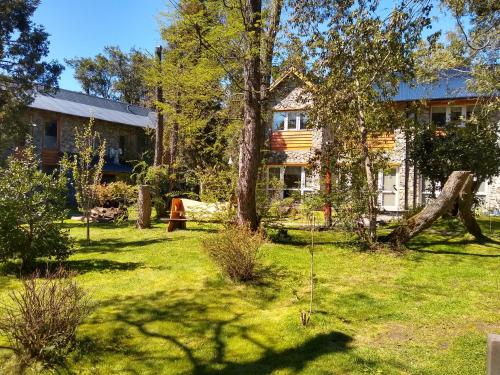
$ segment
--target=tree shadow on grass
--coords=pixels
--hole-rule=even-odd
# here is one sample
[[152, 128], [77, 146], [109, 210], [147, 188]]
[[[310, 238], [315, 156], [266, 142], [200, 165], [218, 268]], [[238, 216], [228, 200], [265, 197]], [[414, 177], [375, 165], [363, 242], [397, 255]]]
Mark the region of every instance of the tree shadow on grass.
[[76, 251], [76, 253], [100, 253], [102, 254], [112, 252], [118, 252], [126, 249], [147, 246], [156, 244], [164, 242], [170, 242], [176, 240], [171, 238], [154, 238], [152, 239], [147, 239], [132, 241], [125, 241], [118, 239], [103, 239], [92, 241], [90, 245], [87, 245], [86, 239], [80, 239], [76, 242], [79, 244], [79, 248]]
[[[165, 342], [153, 349], [139, 351], [131, 342], [137, 342], [136, 338], [132, 341], [121, 340], [116, 353], [124, 352], [135, 363], [148, 367], [151, 373], [161, 372], [168, 368], [170, 362], [186, 360], [185, 366], [190, 367], [189, 374], [268, 374], [281, 369], [302, 370], [310, 362], [325, 354], [349, 351], [352, 338], [347, 334], [336, 331], [324, 332], [311, 337], [306, 332], [304, 341], [280, 350], [272, 348], [272, 344], [279, 344], [279, 339], [271, 337], [263, 343], [261, 328], [242, 321], [247, 313], [233, 311], [231, 300], [238, 297], [231, 292], [220, 289], [206, 288], [202, 290], [175, 290], [170, 293], [159, 292], [146, 297], [112, 299], [101, 304], [102, 307], [112, 307], [108, 311], [114, 311], [113, 315], [104, 321], [99, 318], [87, 324], [110, 324], [115, 327], [110, 330], [106, 343], [102, 343], [102, 335], [100, 347], [86, 347], [86, 353], [97, 362], [107, 354], [101, 350], [102, 345], [113, 350], [116, 338], [130, 337], [130, 330], [137, 331], [145, 340], [152, 339]], [[249, 362], [232, 361], [227, 358], [228, 343], [236, 339], [245, 342], [262, 354], [258, 358]], [[133, 373], [137, 370], [129, 369]]]
[[49, 261], [47, 262], [38, 261], [34, 266], [29, 269], [21, 269], [20, 262], [9, 262], [3, 263], [0, 267], [0, 274], [5, 275], [13, 275], [19, 277], [29, 276], [38, 271], [41, 278], [48, 274], [53, 272], [61, 266], [70, 271], [74, 271], [80, 274], [90, 272], [102, 272], [125, 271], [134, 270], [144, 265], [142, 263], [130, 262], [120, 262], [103, 259], [85, 259], [83, 260]]

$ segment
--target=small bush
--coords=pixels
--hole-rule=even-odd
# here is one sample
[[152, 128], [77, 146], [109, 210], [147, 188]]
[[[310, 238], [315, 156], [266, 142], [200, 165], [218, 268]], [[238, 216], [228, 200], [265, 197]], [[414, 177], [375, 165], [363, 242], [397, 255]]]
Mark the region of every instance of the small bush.
[[252, 232], [248, 227], [234, 226], [223, 230], [217, 234], [211, 236], [203, 241], [203, 247], [210, 257], [222, 271], [234, 281], [249, 281], [255, 279], [257, 275], [257, 269], [261, 246], [266, 242], [262, 232]]
[[85, 292], [73, 279], [73, 274], [61, 268], [41, 279], [38, 272], [23, 282], [21, 291], [10, 292], [10, 304], [3, 306], [3, 314], [0, 320], [0, 331], [7, 336], [20, 362], [26, 364], [38, 360], [48, 363], [56, 361], [71, 349], [77, 327], [89, 313], [91, 309], [90, 300]]
[[40, 163], [35, 154], [34, 146], [29, 144], [24, 148], [18, 149], [15, 155], [9, 157], [6, 168], [0, 168], [0, 260], [22, 259], [23, 270], [32, 268], [38, 258], [46, 257], [61, 260], [65, 259], [70, 255], [72, 248], [72, 242], [69, 236], [69, 231], [62, 227], [61, 222], [66, 218], [67, 184], [66, 171], [44, 173], [39, 167]]
[[106, 185], [102, 184], [97, 187], [98, 200], [101, 207], [118, 207], [125, 208], [129, 207], [134, 204], [137, 200], [138, 191], [136, 186], [130, 185], [125, 182], [121, 181], [116, 181], [118, 182], [113, 182]]

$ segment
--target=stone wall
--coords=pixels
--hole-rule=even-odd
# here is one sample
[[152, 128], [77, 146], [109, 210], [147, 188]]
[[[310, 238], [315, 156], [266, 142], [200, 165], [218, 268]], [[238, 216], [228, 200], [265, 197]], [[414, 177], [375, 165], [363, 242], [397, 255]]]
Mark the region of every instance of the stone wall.
[[[36, 125], [33, 129], [33, 133], [34, 143], [39, 153], [42, 146], [42, 141], [44, 129], [44, 124], [53, 119], [57, 119], [59, 128], [59, 132], [60, 152], [64, 152], [71, 153], [75, 152], [75, 132], [77, 128], [82, 128], [88, 123], [88, 119], [45, 111], [37, 110], [32, 110], [31, 121]], [[128, 160], [137, 158], [142, 147], [141, 142], [143, 138], [145, 130], [139, 127], [131, 126], [99, 120], [95, 120], [94, 125], [95, 129], [106, 142], [106, 152], [108, 156], [110, 148], [117, 149], [120, 145], [120, 137], [124, 137], [125, 143], [125, 148], [123, 158]]]
[[[271, 94], [271, 107], [273, 111], [288, 111], [305, 109], [310, 102], [302, 87], [302, 82], [296, 76], [292, 74], [284, 80], [276, 87], [273, 90]], [[323, 130], [311, 129], [312, 135], [312, 149], [302, 150], [270, 151], [267, 160], [267, 164], [301, 164], [305, 165], [310, 163], [317, 150], [321, 150], [323, 141]], [[312, 184], [313, 188], [319, 190], [320, 186], [320, 177], [317, 173], [313, 173]], [[268, 129], [268, 136], [272, 128], [272, 115], [271, 117]]]

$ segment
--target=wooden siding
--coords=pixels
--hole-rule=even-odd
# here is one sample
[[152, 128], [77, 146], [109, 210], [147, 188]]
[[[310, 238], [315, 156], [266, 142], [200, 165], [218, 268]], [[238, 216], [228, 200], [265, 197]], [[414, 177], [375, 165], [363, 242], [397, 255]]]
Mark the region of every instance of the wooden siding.
[[371, 148], [378, 149], [391, 150], [394, 148], [395, 142], [395, 138], [393, 133], [384, 133], [377, 136], [371, 137], [369, 137], [368, 141]]
[[44, 166], [54, 166], [58, 164], [59, 160], [59, 151], [57, 150], [50, 150], [44, 149], [41, 154], [42, 164]]
[[312, 145], [312, 130], [306, 130], [302, 131], [272, 131], [270, 142], [271, 150], [275, 151], [298, 150], [306, 150], [311, 149]]

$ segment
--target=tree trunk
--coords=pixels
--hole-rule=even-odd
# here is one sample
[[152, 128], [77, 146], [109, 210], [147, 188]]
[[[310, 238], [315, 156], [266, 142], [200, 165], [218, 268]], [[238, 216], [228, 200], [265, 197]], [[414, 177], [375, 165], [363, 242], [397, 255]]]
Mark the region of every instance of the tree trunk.
[[86, 236], [87, 246], [90, 246], [91, 242], [90, 237], [90, 214], [91, 214], [90, 210], [86, 210]]
[[473, 188], [473, 178], [472, 174], [469, 174], [459, 194], [458, 199], [458, 214], [460, 219], [470, 234], [476, 236], [474, 237], [480, 241], [485, 239], [472, 211], [473, 199], [474, 195]]
[[330, 228], [332, 225], [332, 210], [331, 199], [330, 201], [332, 183], [331, 180], [331, 173], [330, 164], [328, 160], [327, 162], [327, 167], [325, 173], [325, 189], [326, 201], [324, 205], [324, 223], [326, 228]]
[[260, 49], [261, 24], [261, 0], [246, 0], [242, 6], [247, 42], [243, 71], [244, 87], [244, 122], [242, 131], [239, 158], [238, 203], [238, 220], [240, 224], [246, 224], [255, 230], [258, 226], [255, 195], [259, 168], [261, 157], [260, 151], [263, 134], [259, 91], [261, 82], [260, 61], [259, 53]]
[[368, 191], [368, 218], [369, 222], [368, 233], [368, 240], [370, 246], [377, 241], [377, 190], [375, 177], [373, 171], [373, 167], [369, 151], [368, 136], [368, 131], [366, 127], [364, 113], [361, 109], [358, 102], [359, 112], [359, 116], [358, 118], [360, 126], [361, 141], [363, 160], [363, 165], [365, 172]]
[[140, 185], [138, 193], [138, 202], [137, 206], [138, 212], [137, 227], [141, 229], [145, 228], [149, 228], [151, 225], [151, 195], [150, 186], [146, 185]]
[[445, 184], [438, 198], [434, 199], [420, 212], [407, 220], [407, 222], [398, 227], [386, 237], [392, 247], [397, 248], [404, 244], [421, 232], [432, 225], [435, 220], [436, 220], [446, 212], [454, 205], [470, 174], [468, 171], [454, 171], [450, 176]]
[[[162, 109], [157, 104], [157, 121], [155, 137], [155, 146], [154, 165], [159, 166], [163, 164], [163, 160], [164, 150], [163, 141], [164, 129]], [[156, 99], [158, 103], [163, 103], [163, 88], [159, 82], [156, 89]], [[162, 47], [158, 46], [156, 49], [156, 56], [158, 65], [161, 72], [162, 51]]]

